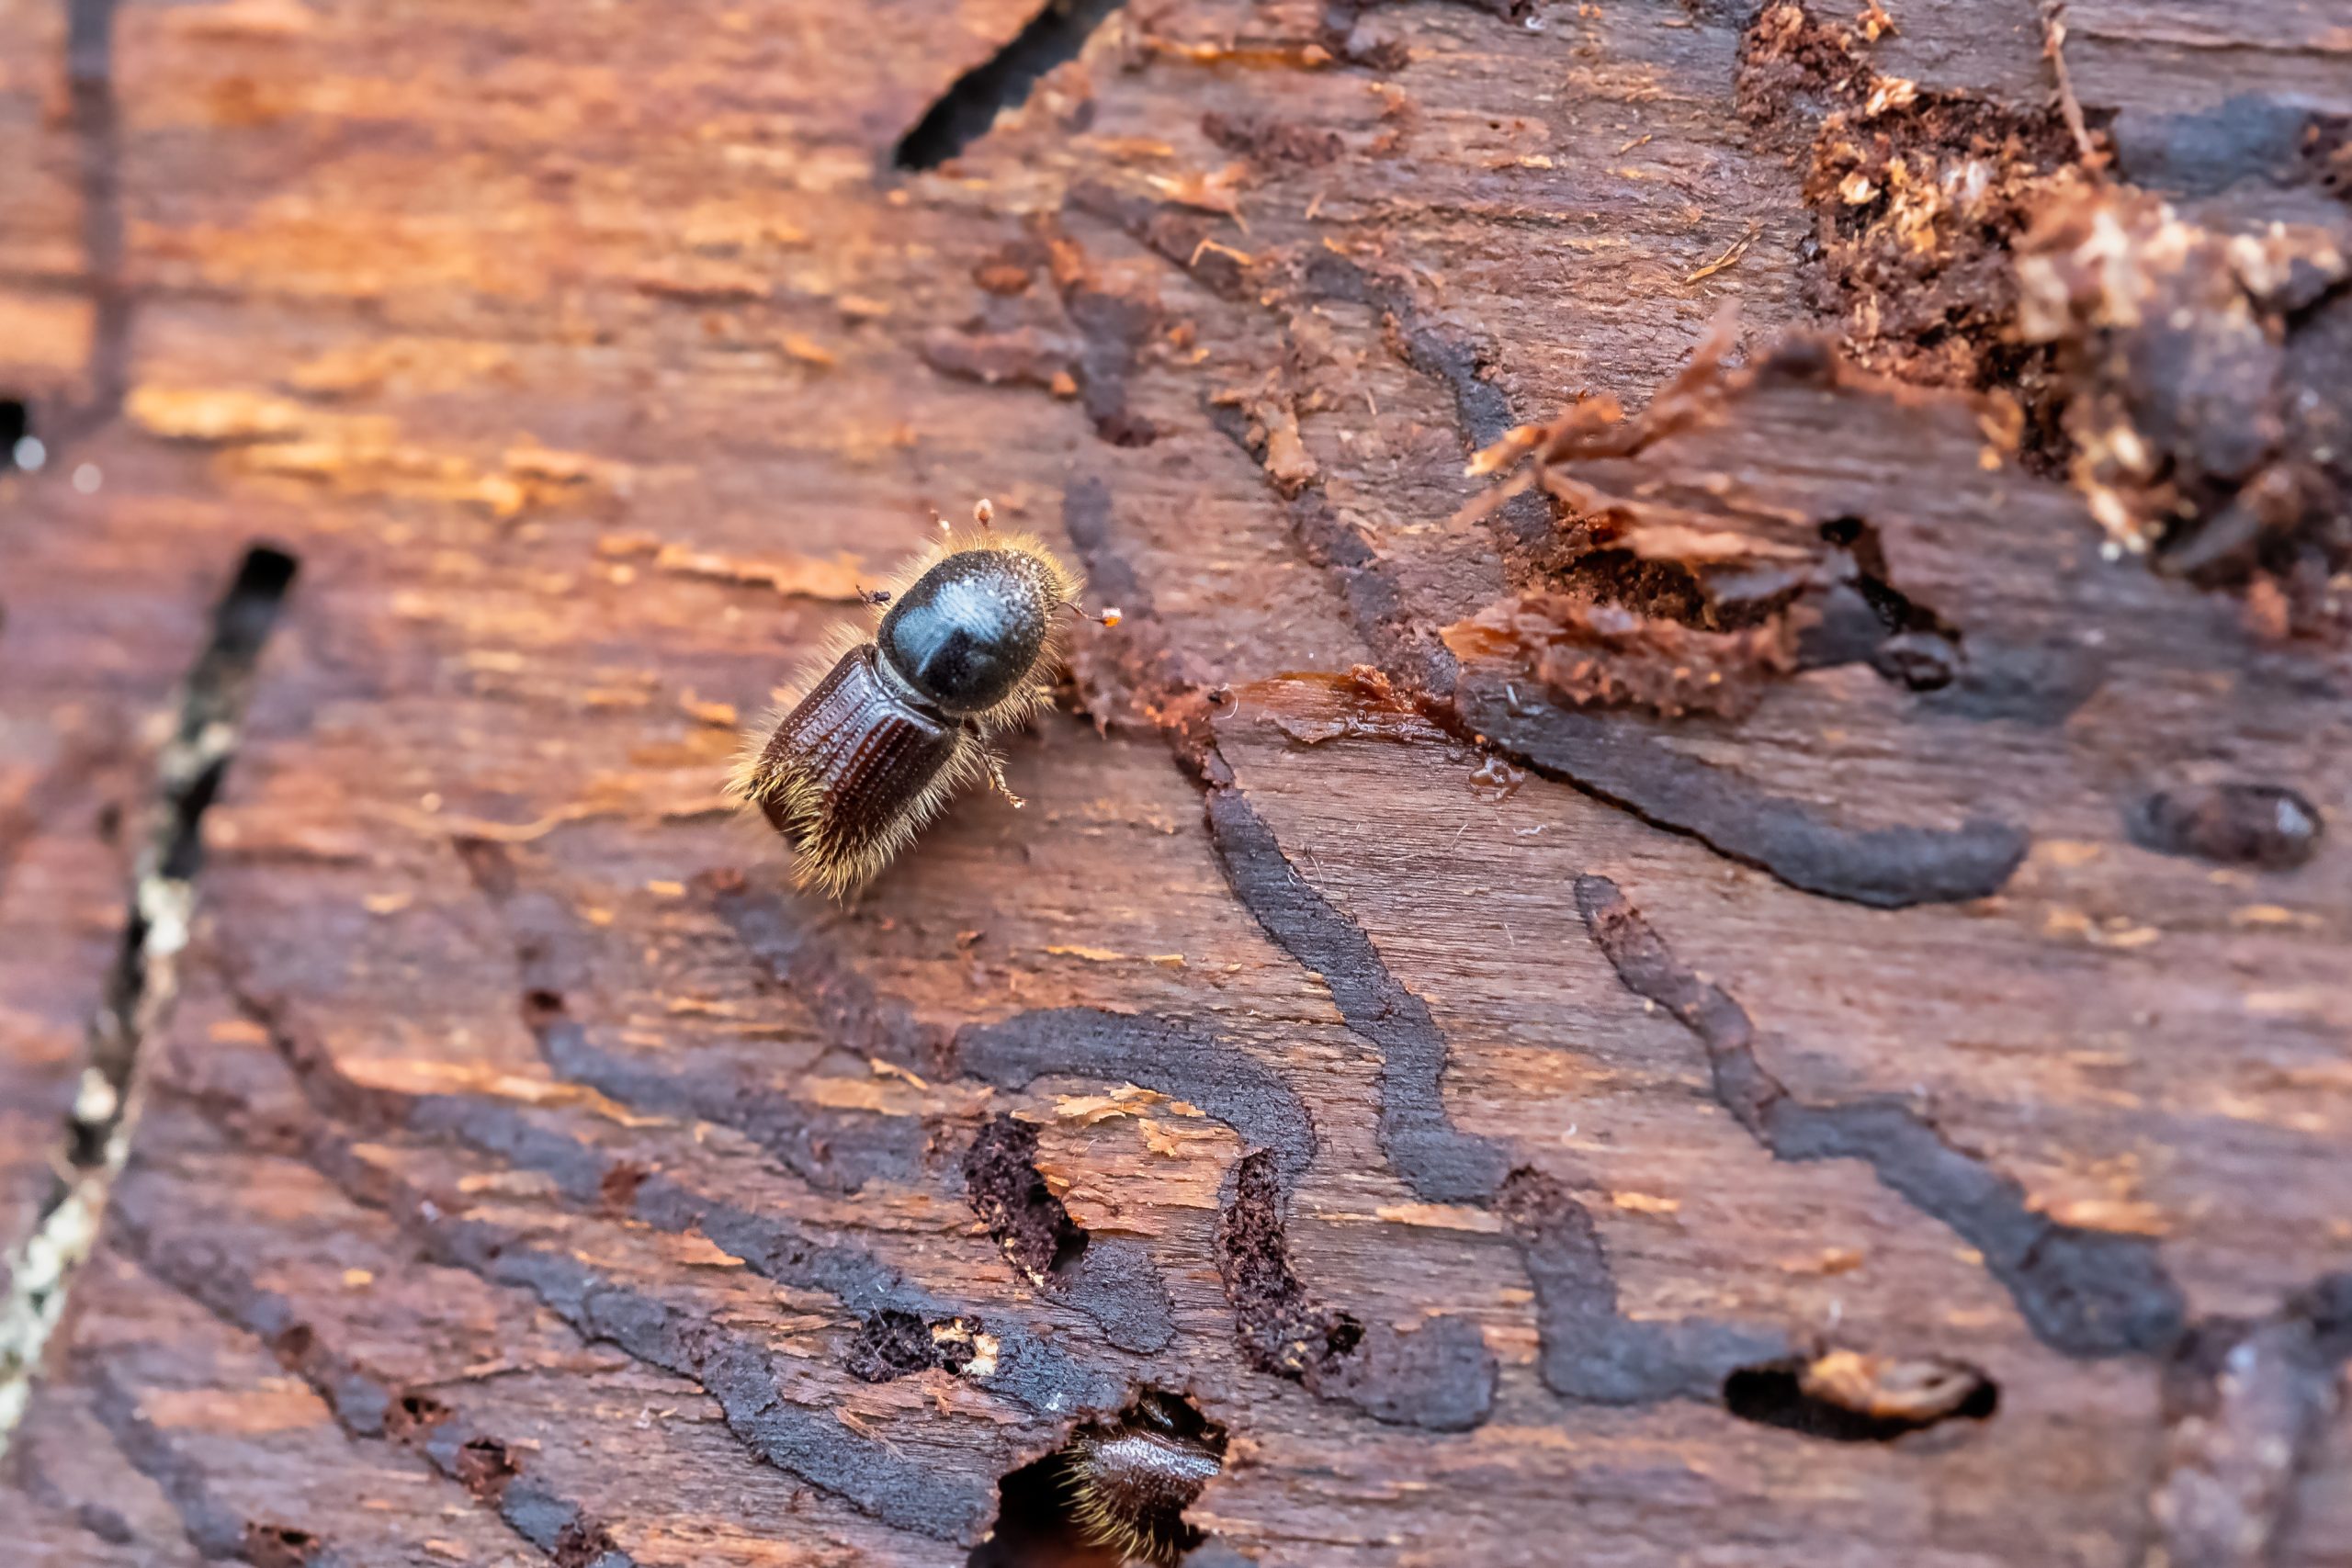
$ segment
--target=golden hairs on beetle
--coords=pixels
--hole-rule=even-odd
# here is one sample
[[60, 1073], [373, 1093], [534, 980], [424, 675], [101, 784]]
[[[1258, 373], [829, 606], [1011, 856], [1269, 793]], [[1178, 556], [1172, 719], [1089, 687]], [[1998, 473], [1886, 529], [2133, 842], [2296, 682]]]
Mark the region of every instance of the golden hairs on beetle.
[[[982, 500], [968, 528], [954, 529], [901, 570], [888, 590], [865, 595], [880, 616], [871, 635], [843, 628], [815, 669], [805, 695], [751, 734], [729, 786], [733, 796], [756, 811], [795, 849], [796, 882], [842, 898], [880, 872], [962, 786], [984, 778], [1016, 806], [989, 741], [1024, 720], [1044, 701], [1061, 658], [1061, 612], [1077, 610], [1080, 578], [1035, 537], [993, 526], [992, 507]], [[1116, 626], [1115, 610], [1095, 618]]]
[[1172, 1565], [1201, 1539], [1182, 1516], [1221, 1469], [1226, 1444], [1224, 1429], [1204, 1420], [1187, 1401], [1156, 1390], [1147, 1390], [1114, 1426], [1081, 1428], [1063, 1453], [1070, 1514], [1087, 1541], [1119, 1552], [1127, 1562]]

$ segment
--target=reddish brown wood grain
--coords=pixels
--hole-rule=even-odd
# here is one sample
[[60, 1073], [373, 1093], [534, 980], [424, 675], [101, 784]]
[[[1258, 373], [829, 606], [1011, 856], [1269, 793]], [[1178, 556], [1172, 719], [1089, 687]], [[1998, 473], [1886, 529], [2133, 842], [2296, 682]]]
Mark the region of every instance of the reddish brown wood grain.
[[[2066, 349], [2010, 355], [2015, 231], [1844, 197], [1843, 175], [1901, 152], [1964, 175], [1981, 130], [2059, 124], [2036, 6], [1888, 4], [1894, 29], [1715, 6], [1130, 4], [944, 167], [894, 170], [899, 139], [1033, 19], [1027, 4], [619, 7], [84, 3], [81, 94], [55, 6], [0, 0], [0, 395], [29, 397], [51, 461], [0, 479], [0, 1241], [32, 1235], [117, 939], [138, 815], [211, 603], [254, 539], [301, 558], [207, 844], [178, 1006], [144, 1038], [132, 1155], [10, 1455], [1, 1516], [43, 1562], [961, 1562], [996, 1520], [1000, 1482], [1150, 1386], [1184, 1393], [1230, 1435], [1225, 1471], [1190, 1511], [1207, 1562], [2342, 1563], [2352, 1531], [2342, 1382], [2352, 1111], [2352, 732], [2324, 524], [2278, 523], [2279, 550], [2204, 586], [2119, 551], [2065, 469]], [[980, 496], [1068, 552], [1125, 623], [1084, 631], [1057, 706], [1008, 748], [1023, 812], [975, 793], [848, 907], [792, 895], [781, 851], [718, 798], [738, 728], [931, 525]], [[2277, 220], [2341, 245], [2352, 222], [2331, 171], [2352, 43], [2314, 8], [2074, 4], [2066, 61], [2109, 168], [2219, 234]], [[1789, 1394], [1825, 1349], [1982, 1374], [1998, 1400], [1908, 1431], [1840, 1421]], [[2321, 412], [2340, 406], [2341, 276], [2270, 324]], [[1925, 236], [1903, 283], [1986, 288], [1954, 344], [1896, 309], [1880, 245]], [[1565, 410], [1532, 486], [1487, 507], [1470, 455]], [[2019, 213], [2076, 179], [2071, 139], [2019, 135], [2002, 155]], [[1880, 88], [1925, 96], [1876, 152], [1838, 151]], [[2224, 785], [2295, 792], [2319, 832], [2254, 822]], [[1690, 648], [1733, 663], [1738, 702], [1682, 702]], [[1463, 630], [1548, 615], [1548, 660]], [[1026, 1504], [993, 1561], [1048, 1561]]]

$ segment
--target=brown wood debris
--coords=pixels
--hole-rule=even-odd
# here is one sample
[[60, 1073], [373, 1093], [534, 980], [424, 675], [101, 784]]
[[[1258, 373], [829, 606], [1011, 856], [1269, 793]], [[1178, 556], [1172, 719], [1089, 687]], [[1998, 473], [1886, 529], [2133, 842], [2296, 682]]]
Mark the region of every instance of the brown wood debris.
[[2188, 220], [2155, 197], [2123, 189], [2083, 190], [2051, 205], [2020, 246], [2021, 336], [2054, 346], [2069, 392], [2065, 424], [2075, 446], [2070, 473], [2110, 539], [2132, 553], [2154, 552], [2165, 568], [2201, 581], [2243, 583], [2259, 577], [2278, 585], [2290, 634], [2340, 637], [2352, 628], [2352, 604], [2332, 581], [2352, 567], [2352, 216], [2331, 227], [2274, 225], [2266, 231], [2231, 235]]
[[1750, 711], [1770, 682], [1795, 670], [1795, 630], [1785, 615], [1738, 631], [1706, 631], [1611, 604], [1594, 604], [1556, 593], [1527, 595], [1490, 606], [1474, 618], [1447, 627], [1442, 634], [1448, 649], [1465, 661], [1498, 663], [1529, 675], [1557, 699], [1577, 705], [1639, 707], [1669, 717], [1690, 712], [1736, 718]]

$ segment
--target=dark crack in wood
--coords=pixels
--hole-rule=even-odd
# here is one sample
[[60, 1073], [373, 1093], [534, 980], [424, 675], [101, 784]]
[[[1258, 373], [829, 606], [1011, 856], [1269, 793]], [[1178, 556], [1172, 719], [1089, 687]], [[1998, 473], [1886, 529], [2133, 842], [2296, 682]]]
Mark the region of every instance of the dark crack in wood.
[[1358, 925], [1333, 907], [1285, 856], [1272, 830], [1237, 787], [1209, 787], [1205, 808], [1212, 842], [1229, 886], [1252, 918], [1293, 959], [1322, 979], [1350, 1030], [1377, 1047], [1383, 1063], [1379, 1135], [1384, 1155], [1418, 1197], [1427, 1201], [1484, 1203], [1492, 1197], [1505, 1172], [1505, 1155], [1492, 1141], [1456, 1130], [1444, 1109], [1442, 1089], [1447, 1045], [1426, 1004], [1395, 977]]
[[[222, 1322], [259, 1339], [316, 1393], [342, 1428], [355, 1439], [386, 1442], [419, 1454], [421, 1461], [457, 1483], [543, 1554], [552, 1553], [568, 1529], [585, 1535], [603, 1531], [576, 1501], [558, 1495], [512, 1458], [513, 1446], [469, 1424], [454, 1420], [437, 1400], [385, 1382], [355, 1361], [328, 1348], [300, 1318], [292, 1303], [260, 1284], [243, 1261], [222, 1252], [201, 1236], [172, 1233], [154, 1223], [147, 1194], [135, 1179], [125, 1183], [110, 1235], [152, 1277], [205, 1309]], [[628, 1568], [629, 1558], [608, 1558], [599, 1568]]]
[[1994, 818], [1973, 818], [1954, 829], [1904, 826], [1859, 829], [1838, 822], [1811, 804], [1765, 792], [1721, 768], [1679, 753], [1635, 727], [1581, 710], [1514, 703], [1503, 689], [1465, 682], [1454, 694], [1453, 728], [1468, 729], [1510, 759], [1662, 828], [1696, 840], [1729, 859], [1755, 866], [1803, 891], [1881, 908], [1962, 901], [1997, 893], [2023, 860], [2030, 841], [2023, 829]]
[[1279, 1184], [1270, 1150], [1246, 1155], [1234, 1169], [1232, 1196], [1221, 1214], [1216, 1237], [1217, 1266], [1244, 1359], [1257, 1369], [1297, 1382], [1318, 1397], [1348, 1404], [1381, 1422], [1439, 1431], [1464, 1431], [1485, 1423], [1492, 1405], [1498, 1369], [1474, 1320], [1455, 1314], [1437, 1314], [1408, 1334], [1314, 1302], [1290, 1267]]
[[1589, 874], [1577, 880], [1576, 899], [1593, 940], [1629, 990], [1667, 1009], [1699, 1041], [1707, 1055], [1716, 1100], [1775, 1157], [1794, 1162], [1851, 1157], [1868, 1163], [1883, 1184], [1976, 1247], [2039, 1338], [2066, 1355], [2088, 1358], [2160, 1351], [2183, 1329], [2184, 1299], [2148, 1238], [2064, 1224], [2032, 1211], [2021, 1184], [1951, 1142], [1907, 1104], [1887, 1097], [1822, 1105], [1798, 1100], [1764, 1067], [1756, 1052], [1754, 1024], [1739, 1003], [1683, 964], [1611, 880]]
[[[523, 1231], [458, 1215], [361, 1157], [358, 1139], [328, 1126], [305, 1142], [303, 1156], [359, 1202], [393, 1213], [435, 1258], [496, 1283], [525, 1288], [584, 1337], [614, 1344], [637, 1359], [696, 1382], [718, 1402], [734, 1434], [750, 1451], [891, 1526], [944, 1540], [965, 1540], [985, 1525], [990, 1496], [852, 1433], [829, 1413], [781, 1400], [774, 1359], [763, 1340], [680, 1312], [563, 1249], [535, 1245]], [[627, 1196], [620, 1216], [673, 1235], [697, 1235], [776, 1283], [824, 1292], [856, 1315], [894, 1309], [929, 1317], [978, 1316], [923, 1291], [864, 1249], [750, 1208], [562, 1134], [503, 1101], [463, 1094], [413, 1094], [356, 1083], [321, 1046], [290, 1029], [277, 1011], [237, 984], [227, 976], [241, 1010], [266, 1032], [313, 1108], [336, 1122], [453, 1141], [515, 1168], [544, 1173], [566, 1200], [588, 1213], [607, 1212], [616, 1192]], [[1126, 1380], [1021, 1328], [998, 1325], [999, 1353], [987, 1389], [1051, 1419], [1115, 1407], [1125, 1398]]]
[[1699, 1319], [1659, 1321], [1628, 1319], [1622, 1312], [1611, 1265], [1588, 1209], [1564, 1183], [1544, 1172], [1523, 1168], [1511, 1173], [1496, 1205], [1518, 1241], [1534, 1292], [1540, 1337], [1539, 1367], [1545, 1384], [1563, 1398], [1600, 1404], [1640, 1405], [1668, 1399], [1716, 1400], [1729, 1376], [1743, 1366], [1788, 1355], [1788, 1337], [1772, 1329]]
[[1052, 69], [1075, 59], [1101, 23], [1123, 6], [1125, 0], [1050, 0], [1001, 50], [958, 78], [899, 141], [891, 158], [896, 168], [917, 171], [937, 168], [989, 132], [1001, 111], [1023, 105], [1035, 83]]
[[174, 1509], [189, 1541], [208, 1559], [229, 1559], [269, 1568], [350, 1568], [349, 1560], [334, 1551], [332, 1544], [290, 1523], [248, 1517], [215, 1495], [200, 1471], [175, 1450], [166, 1435], [147, 1416], [135, 1393], [102, 1361], [87, 1371], [93, 1411], [127, 1461], [156, 1484]]
[[294, 557], [267, 546], [254, 546], [215, 610], [209, 639], [180, 689], [174, 730], [158, 754], [156, 784], [135, 856], [123, 932], [87, 1032], [87, 1055], [64, 1128], [55, 1171], [30, 1233], [6, 1260], [6, 1297], [0, 1301], [0, 1455], [24, 1416], [47, 1344], [65, 1311], [74, 1277], [91, 1251], [136, 1122], [141, 1049], [167, 1019], [178, 990], [178, 961], [188, 940], [202, 856], [202, 823], [236, 753], [257, 664], [298, 568]]

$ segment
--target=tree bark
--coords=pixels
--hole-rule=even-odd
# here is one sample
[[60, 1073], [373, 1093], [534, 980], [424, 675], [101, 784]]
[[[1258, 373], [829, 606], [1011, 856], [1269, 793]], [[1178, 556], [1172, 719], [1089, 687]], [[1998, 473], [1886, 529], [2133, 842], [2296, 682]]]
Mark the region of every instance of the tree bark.
[[[1039, 1464], [1160, 1390], [1222, 1430], [1221, 1471], [1183, 1514], [1200, 1562], [2352, 1564], [2351, 1270], [2352, 627], [2352, 28], [2314, 5], [1890, 0], [1866, 8], [1476, 0], [547, 6], [0, 0], [0, 392], [28, 422], [0, 500], [0, 1232], [11, 1273], [3, 1519], [40, 1563], [807, 1564], [1095, 1562]], [[981, 497], [1080, 566], [1118, 626], [1080, 626], [1055, 707], [1008, 747], [1021, 811], [976, 792], [844, 907], [792, 892], [787, 854], [719, 796], [738, 736], [933, 525]]]

